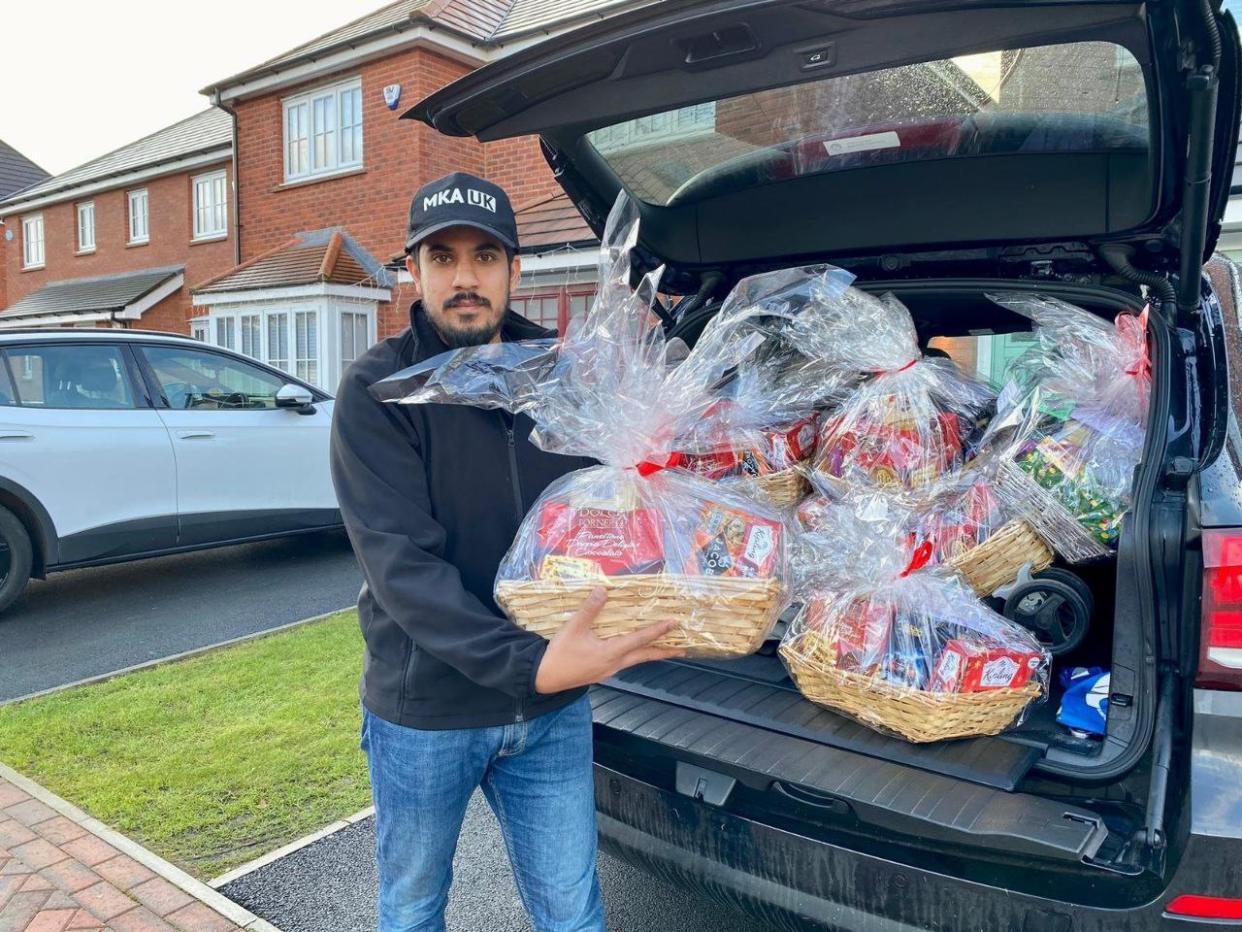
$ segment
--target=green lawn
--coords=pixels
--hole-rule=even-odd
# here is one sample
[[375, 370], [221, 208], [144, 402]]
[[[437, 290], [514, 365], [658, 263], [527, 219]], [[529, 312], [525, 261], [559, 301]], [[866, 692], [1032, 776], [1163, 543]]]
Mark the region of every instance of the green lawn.
[[204, 880], [366, 807], [370, 801], [365, 759], [357, 745], [360, 719], [357, 691], [362, 649], [355, 612], [347, 612], [293, 630], [198, 657], [0, 709], [0, 760]]

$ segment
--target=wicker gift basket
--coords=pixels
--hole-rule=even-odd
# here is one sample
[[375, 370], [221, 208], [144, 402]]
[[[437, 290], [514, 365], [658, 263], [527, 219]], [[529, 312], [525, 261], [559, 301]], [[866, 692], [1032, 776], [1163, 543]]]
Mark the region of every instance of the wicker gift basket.
[[686, 650], [696, 656], [727, 657], [751, 654], [761, 646], [788, 601], [785, 561], [785, 528], [777, 513], [732, 490], [677, 469], [665, 469], [642, 477], [637, 471], [598, 467], [570, 474], [548, 488], [532, 510], [498, 570], [495, 600], [519, 626], [549, 637], [580, 608], [589, 592], [600, 586], [609, 598], [592, 625], [602, 638], [630, 633], [666, 619], [675, 619], [679, 625], [657, 643]]
[[810, 700], [879, 730], [916, 743], [995, 734], [1018, 722], [1030, 704], [1045, 695], [1049, 658], [1032, 636], [987, 608], [957, 577], [932, 564], [934, 548], [928, 539], [911, 549], [913, 517], [907, 507], [880, 493], [840, 500], [818, 509], [818, 527], [799, 534], [794, 543], [795, 588], [802, 607], [782, 640], [779, 653], [799, 691]]
[[792, 466], [750, 480], [757, 486], [762, 496], [776, 507], [784, 508], [796, 506], [809, 494], [810, 485], [802, 469], [797, 466]]
[[761, 647], [786, 599], [784, 588], [778, 579], [716, 578], [647, 574], [586, 579], [504, 580], [496, 584], [496, 601], [519, 626], [549, 638], [579, 609], [589, 593], [599, 585], [606, 589], [609, 598], [592, 625], [599, 637], [610, 637], [634, 632], [664, 618], [710, 618], [710, 624], [681, 625], [656, 642], [657, 646], [684, 649], [698, 656], [732, 657], [752, 654]]
[[1032, 680], [1019, 687], [967, 693], [938, 693], [892, 684], [884, 680], [843, 670], [838, 666], [829, 641], [821, 634], [808, 632], [781, 645], [780, 653], [798, 690], [811, 701], [847, 715], [875, 729], [894, 734], [914, 743], [921, 743], [998, 734], [1016, 723], [1026, 708], [1042, 694], [1038, 680]]
[[1029, 572], [1038, 572], [1048, 568], [1053, 563], [1053, 552], [1044, 539], [1029, 522], [1020, 519], [1008, 522], [977, 546], [967, 547], [949, 557], [947, 564], [981, 597], [986, 597], [1016, 579], [1024, 567], [1029, 567]]
[[1106, 557], [1116, 549], [1122, 519], [1132, 502], [1132, 477], [1142, 455], [1150, 391], [1150, 366], [1146, 336], [1148, 312], [1118, 315], [1112, 323], [1057, 299], [1025, 294], [992, 295], [997, 304], [1031, 319], [1037, 342], [1017, 361], [1001, 394], [997, 416], [982, 443], [1004, 452], [1004, 466], [997, 472], [997, 487], [1013, 507], [1067, 562], [1078, 563]]
[[811, 489], [805, 471], [814, 452], [817, 434], [817, 415], [810, 414], [782, 427], [762, 429], [741, 426], [726, 413], [717, 420], [710, 417], [698, 430], [699, 446], [703, 445], [702, 436], [710, 431], [728, 438], [737, 446], [729, 448], [716, 443], [706, 452], [683, 451], [674, 456], [673, 463], [679, 467], [707, 479], [721, 482], [778, 509], [793, 508], [806, 497]]
[[816, 471], [841, 486], [903, 491], [924, 488], [962, 466], [966, 458], [966, 444], [977, 418], [992, 396], [985, 385], [962, 374], [949, 359], [922, 357], [915, 326], [908, 310], [892, 294], [878, 298], [852, 288], [837, 305], [837, 327], [822, 351], [860, 379], [831, 415], [823, 417], [814, 464]]
[[990, 596], [1002, 587], [1016, 580], [1025, 568], [1030, 574], [1050, 567], [1054, 555], [1046, 540], [1029, 522], [1018, 517], [996, 476], [1007, 464], [994, 457], [984, 457], [972, 461], [964, 470], [946, 477], [922, 496], [916, 496], [910, 508], [916, 515], [916, 541], [930, 541], [933, 547], [931, 565], [943, 565], [952, 570], [981, 598]]

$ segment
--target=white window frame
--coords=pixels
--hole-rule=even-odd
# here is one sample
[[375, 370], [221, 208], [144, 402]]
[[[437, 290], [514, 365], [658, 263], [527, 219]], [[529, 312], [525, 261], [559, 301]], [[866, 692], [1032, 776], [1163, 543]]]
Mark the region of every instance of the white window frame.
[[191, 177], [193, 232], [192, 242], [201, 242], [226, 238], [228, 234], [228, 193], [227, 172], [222, 169]]
[[619, 124], [590, 132], [587, 137], [593, 147], [602, 154], [639, 147], [653, 143], [692, 138], [714, 132], [716, 120], [716, 101], [711, 101], [699, 104], [628, 120]]
[[[258, 353], [253, 358], [289, 375], [291, 379], [306, 382], [330, 392], [336, 387], [349, 363], [344, 357], [343, 330], [347, 319], [355, 329], [355, 353], [359, 356], [377, 341], [379, 301], [359, 301], [354, 296], [292, 294], [278, 301], [274, 295], [258, 301], [232, 300], [196, 307], [197, 316], [191, 320], [191, 334], [204, 334], [204, 343], [244, 354], [243, 323], [247, 318], [258, 318]], [[305, 321], [308, 315], [315, 320], [314, 341], [298, 350], [298, 319]], [[226, 330], [232, 328], [234, 347], [224, 346], [220, 340], [222, 327]], [[361, 322], [345, 315], [365, 317], [365, 335]]]
[[[147, 188], [142, 188], [127, 191], [128, 245], [136, 245], [149, 243], [150, 238], [149, 196]], [[138, 223], [139, 217], [136, 207], [137, 202], [141, 204], [141, 223]]]
[[[373, 315], [362, 309], [341, 309], [338, 315], [338, 328], [340, 343], [335, 359], [342, 375], [349, 365], [368, 350], [374, 340], [371, 335]], [[346, 351], [347, 341], [353, 354], [347, 356]], [[361, 333], [358, 332], [361, 324]]]
[[[319, 385], [323, 374], [321, 345], [324, 316], [321, 307], [295, 310], [292, 315], [290, 337], [293, 373], [298, 379], [313, 384]], [[301, 353], [299, 327], [307, 321], [307, 338], [305, 342], [306, 354]]]
[[293, 183], [357, 171], [363, 166], [364, 148], [363, 102], [360, 76], [283, 99], [282, 104], [282, 127], [284, 183]]
[[216, 346], [237, 352], [238, 334], [238, 316], [234, 314], [218, 315], [213, 318], [213, 326], [210, 331], [213, 338], [212, 344]]
[[210, 334], [211, 328], [211, 319], [204, 317], [199, 317], [191, 320], [190, 324], [191, 336], [195, 341], [211, 344]]
[[23, 269], [38, 269], [45, 267], [45, 242], [44, 219], [42, 213], [22, 217], [22, 231]]
[[[238, 344], [237, 351], [257, 361], [262, 361], [263, 357], [262, 348], [262, 342], [264, 321], [261, 312], [240, 312], [238, 323]], [[248, 339], [248, 327], [252, 328], [250, 335], [253, 339]]]
[[76, 204], [77, 228], [77, 253], [86, 254], [94, 252], [96, 248], [96, 235], [95, 206], [94, 201], [87, 201]]
[[[289, 310], [282, 309], [265, 313], [261, 337], [263, 341], [263, 358], [268, 365], [290, 374], [291, 357], [289, 347]], [[273, 347], [273, 326], [281, 337], [281, 346]]]

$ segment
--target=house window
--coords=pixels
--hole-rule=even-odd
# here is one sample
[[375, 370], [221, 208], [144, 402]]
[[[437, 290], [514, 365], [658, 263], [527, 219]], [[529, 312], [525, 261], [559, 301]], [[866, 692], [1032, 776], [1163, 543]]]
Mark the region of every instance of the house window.
[[288, 313], [271, 313], [267, 317], [267, 360], [268, 364], [283, 371], [290, 372], [289, 358]]
[[370, 345], [368, 315], [364, 313], [348, 312], [341, 312], [341, 370], [342, 374], [349, 364], [363, 354]]
[[41, 214], [22, 219], [23, 257], [23, 268], [39, 268], [45, 265], [44, 240], [44, 229], [43, 218]]
[[361, 166], [363, 157], [362, 101], [360, 79], [356, 79], [286, 99], [283, 104], [285, 144], [285, 182], [293, 181], [345, 171]]
[[149, 238], [148, 194], [146, 188], [128, 192], [129, 238], [129, 243], [133, 244], [148, 243]]
[[516, 311], [531, 321], [545, 328], [553, 330], [558, 330], [560, 311], [560, 296], [554, 293], [547, 295], [537, 295], [524, 298], [514, 302]]
[[209, 321], [200, 319], [191, 322], [191, 337], [195, 340], [202, 342], [209, 342]]
[[227, 235], [227, 179], [226, 172], [222, 170], [195, 177], [192, 182], [193, 188], [193, 209], [194, 225], [193, 236], [195, 240], [218, 238]]
[[566, 286], [544, 292], [532, 293], [513, 297], [511, 301], [512, 309], [533, 322], [563, 335], [571, 320], [585, 316], [589, 309], [595, 293], [593, 285]]
[[240, 316], [241, 344], [241, 353], [256, 359], [261, 358], [260, 338], [261, 332], [261, 317], [256, 314], [249, 314]]
[[295, 312], [295, 365], [294, 374], [300, 379], [318, 385], [318, 356], [317, 311]]
[[712, 101], [675, 110], [642, 117], [590, 132], [587, 136], [593, 146], [601, 153], [608, 153], [640, 146], [656, 141], [665, 142], [676, 139], [696, 136], [714, 131], [716, 123], [716, 103]]
[[228, 349], [236, 349], [235, 334], [235, 318], [229, 317], [221, 317], [216, 320], [216, 345]]
[[78, 251], [82, 253], [94, 251], [96, 245], [95, 228], [95, 209], [93, 201], [77, 205], [78, 247]]

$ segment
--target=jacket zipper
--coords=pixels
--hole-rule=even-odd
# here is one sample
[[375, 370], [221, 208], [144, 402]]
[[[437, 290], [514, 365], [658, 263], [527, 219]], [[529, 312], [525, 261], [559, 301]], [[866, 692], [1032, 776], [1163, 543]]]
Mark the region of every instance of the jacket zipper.
[[[516, 516], [520, 525], [525, 516], [525, 511], [518, 469], [516, 450], [515, 423], [515, 416], [502, 412], [500, 416], [504, 425], [507, 439], [510, 475]], [[523, 698], [517, 698], [515, 712], [515, 723], [522, 723], [524, 719], [524, 710], [525, 702]]]

